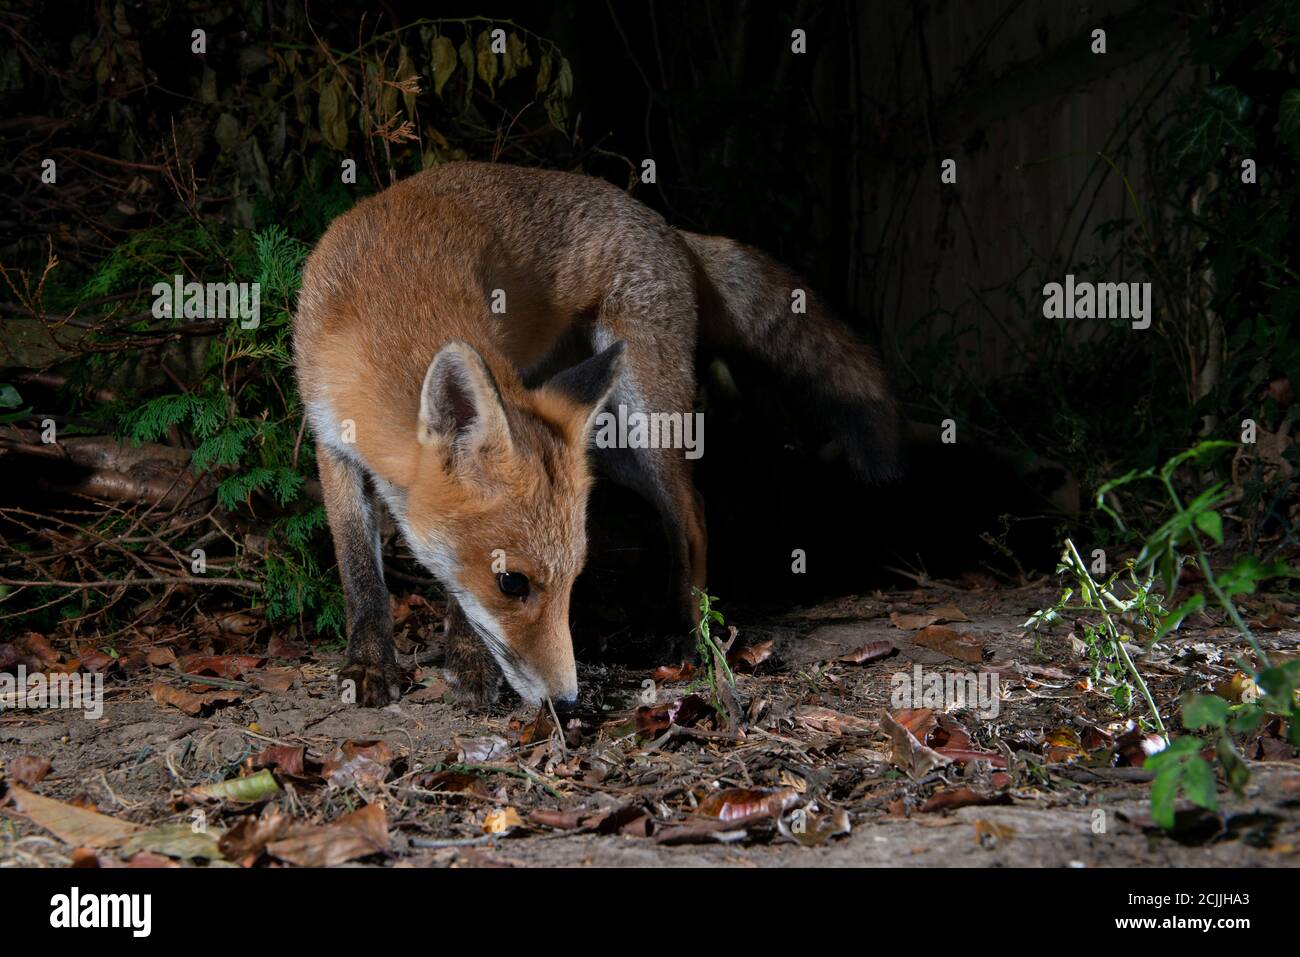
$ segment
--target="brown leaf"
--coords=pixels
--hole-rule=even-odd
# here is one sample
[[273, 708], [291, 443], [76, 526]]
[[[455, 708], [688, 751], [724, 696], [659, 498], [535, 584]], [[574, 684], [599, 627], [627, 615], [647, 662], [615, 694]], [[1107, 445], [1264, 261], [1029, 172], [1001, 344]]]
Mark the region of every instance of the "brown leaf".
[[409, 703], [423, 703], [442, 702], [451, 689], [449, 685], [441, 678], [434, 678], [422, 687], [405, 697], [404, 702]]
[[387, 850], [389, 840], [386, 815], [381, 804], [372, 803], [339, 819], [331, 824], [321, 826], [299, 825], [292, 828], [286, 837], [265, 844], [267, 852], [278, 859], [303, 867], [330, 867]]
[[745, 840], [749, 834], [745, 828], [731, 823], [713, 819], [693, 817], [685, 823], [665, 826], [658, 830], [655, 836], [655, 843], [666, 846], [711, 843], [733, 843]]
[[919, 780], [935, 768], [945, 766], [951, 763], [950, 759], [923, 745], [910, 731], [891, 716], [888, 711], [882, 711], [881, 724], [889, 733], [891, 741], [891, 761], [898, 766], [914, 780]]
[[710, 792], [700, 803], [694, 814], [726, 822], [745, 822], [757, 819], [777, 817], [800, 800], [799, 793], [792, 788], [770, 789], [729, 788], [720, 791]]
[[877, 730], [876, 725], [867, 719], [847, 714], [823, 707], [813, 706], [803, 706], [796, 709], [794, 716], [797, 722], [812, 731], [839, 735], [843, 733], [867, 734]]
[[892, 717], [922, 743], [926, 742], [931, 732], [938, 727], [938, 720], [933, 709], [925, 708], [905, 708], [892, 712]]
[[985, 794], [968, 787], [947, 788], [937, 792], [921, 806], [920, 811], [924, 813], [957, 809], [961, 807], [1010, 803], [1010, 796], [1005, 793]]
[[178, 661], [180, 669], [189, 674], [202, 675], [206, 674], [229, 679], [238, 679], [246, 672], [258, 667], [265, 662], [265, 658], [248, 655], [188, 655], [181, 657]]
[[248, 759], [250, 769], [254, 770], [264, 768], [273, 767], [288, 775], [301, 776], [304, 772], [305, 746], [274, 745], [266, 748]]
[[695, 674], [695, 665], [684, 661], [682, 664], [661, 666], [652, 672], [651, 679], [657, 684], [670, 683], [688, 680]]
[[1135, 723], [1130, 722], [1130, 726], [1116, 739], [1115, 746], [1121, 760], [1121, 764], [1136, 767], [1143, 767], [1147, 757], [1156, 753], [1165, 747], [1166, 743], [1158, 733], [1143, 733]]
[[107, 848], [120, 846], [140, 829], [137, 825], [90, 810], [34, 794], [15, 784], [10, 786], [10, 793], [19, 812], [36, 824], [55, 834], [64, 843], [77, 847]]
[[169, 666], [177, 660], [174, 652], [171, 648], [165, 647], [154, 647], [149, 649], [146, 655], [146, 660], [148, 664], [156, 667], [165, 667]]
[[448, 793], [470, 793], [485, 797], [489, 794], [482, 777], [478, 774], [449, 770], [443, 770], [436, 772], [426, 772], [417, 776], [413, 781], [417, 786], [423, 789]]
[[106, 653], [95, 649], [90, 649], [83, 653], [80, 658], [79, 664], [81, 668], [92, 673], [105, 672], [119, 660]]
[[28, 632], [18, 640], [18, 645], [29, 661], [35, 662], [39, 669], [49, 669], [58, 663], [61, 658], [60, 653], [54, 650], [46, 638], [36, 632]]
[[940, 620], [937, 615], [924, 613], [910, 614], [890, 613], [890, 619], [892, 624], [901, 630], [911, 631], [925, 628], [936, 623]]
[[241, 697], [240, 692], [233, 690], [219, 690], [203, 693], [190, 692], [158, 681], [152, 686], [150, 692], [155, 701], [162, 706], [171, 705], [192, 716], [197, 716], [205, 710], [219, 705], [238, 701]]
[[889, 656], [897, 650], [893, 643], [887, 640], [878, 640], [869, 642], [852, 652], [838, 658], [837, 661], [853, 664], [862, 664]]
[[455, 742], [458, 749], [458, 763], [469, 764], [479, 764], [486, 763], [508, 752], [509, 744], [505, 739], [497, 735], [491, 735], [477, 738], [464, 738], [456, 737]]
[[594, 812], [580, 809], [567, 811], [545, 808], [532, 810], [527, 816], [526, 820], [530, 823], [553, 828], [559, 830], [571, 830], [583, 827], [593, 827], [592, 818], [603, 819], [605, 812]]
[[273, 668], [259, 671], [246, 675], [246, 680], [258, 687], [268, 691], [284, 692], [290, 690], [301, 677], [301, 670], [294, 668]]
[[734, 649], [727, 656], [729, 666], [735, 670], [746, 671], [753, 671], [756, 667], [769, 659], [773, 653], [775, 641], [770, 639], [741, 649]]
[[391, 749], [384, 740], [355, 742], [347, 741], [324, 759], [321, 774], [332, 786], [345, 787], [354, 784], [364, 790], [377, 788], [387, 778], [393, 757]]
[[654, 736], [662, 733], [674, 724], [689, 727], [714, 714], [715, 709], [697, 694], [691, 694], [665, 704], [638, 707], [635, 716], [637, 728], [642, 734]]
[[969, 622], [970, 620], [963, 611], [953, 605], [949, 604], [933, 610], [932, 614], [935, 615], [939, 622]]
[[20, 755], [9, 762], [6, 769], [9, 776], [14, 780], [24, 785], [34, 785], [43, 779], [51, 769], [51, 761], [47, 758], [30, 755]]
[[938, 625], [932, 625], [925, 628], [911, 638], [915, 643], [940, 652], [953, 658], [977, 664], [982, 661], [983, 642], [967, 634], [961, 634], [950, 628]]
[[1044, 748], [1043, 755], [1047, 763], [1071, 763], [1087, 756], [1087, 752], [1083, 749], [1079, 735], [1073, 728], [1062, 726], [1044, 734], [1043, 741]]

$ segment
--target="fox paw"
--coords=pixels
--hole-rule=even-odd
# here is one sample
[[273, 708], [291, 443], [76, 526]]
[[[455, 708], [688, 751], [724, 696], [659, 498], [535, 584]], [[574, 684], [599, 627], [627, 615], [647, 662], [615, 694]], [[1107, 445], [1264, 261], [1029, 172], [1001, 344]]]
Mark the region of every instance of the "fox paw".
[[340, 676], [341, 681], [350, 681], [354, 684], [357, 704], [364, 707], [383, 707], [400, 699], [405, 679], [403, 672], [394, 662], [377, 665], [360, 662], [351, 662], [342, 669]]
[[452, 689], [459, 704], [468, 709], [485, 709], [496, 703], [499, 697], [501, 681], [501, 673], [490, 662], [479, 666], [455, 670], [450, 667], [444, 670], [444, 678]]

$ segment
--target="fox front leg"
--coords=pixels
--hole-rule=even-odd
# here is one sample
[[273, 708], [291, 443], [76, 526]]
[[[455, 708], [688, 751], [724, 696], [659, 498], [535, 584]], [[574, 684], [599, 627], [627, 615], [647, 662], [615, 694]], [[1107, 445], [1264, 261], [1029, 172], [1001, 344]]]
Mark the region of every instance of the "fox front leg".
[[374, 503], [369, 496], [361, 468], [320, 443], [317, 450], [322, 489], [345, 600], [348, 642], [347, 661], [339, 679], [352, 682], [358, 705], [380, 708], [399, 699], [406, 679], [396, 660], [390, 602], [380, 563], [380, 538]]
[[463, 611], [454, 598], [448, 597], [445, 627], [445, 678], [455, 693], [459, 703], [468, 708], [485, 708], [495, 703], [498, 699], [502, 676], [500, 669], [483, 643], [474, 633]]

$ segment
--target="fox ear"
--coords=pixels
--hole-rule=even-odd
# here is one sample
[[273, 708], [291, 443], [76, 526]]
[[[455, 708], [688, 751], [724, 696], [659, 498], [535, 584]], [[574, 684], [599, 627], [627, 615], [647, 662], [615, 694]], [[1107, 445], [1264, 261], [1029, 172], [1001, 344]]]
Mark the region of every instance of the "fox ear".
[[455, 455], [499, 449], [504, 451], [512, 447], [509, 427], [496, 381], [479, 353], [464, 341], [452, 340], [439, 351], [428, 367], [421, 393], [417, 439], [424, 445], [446, 444]]
[[558, 394], [586, 410], [581, 433], [586, 435], [594, 418], [600, 411], [622, 372], [624, 360], [625, 343], [617, 341], [600, 352], [573, 366], [558, 373], [545, 383], [544, 387], [547, 391]]

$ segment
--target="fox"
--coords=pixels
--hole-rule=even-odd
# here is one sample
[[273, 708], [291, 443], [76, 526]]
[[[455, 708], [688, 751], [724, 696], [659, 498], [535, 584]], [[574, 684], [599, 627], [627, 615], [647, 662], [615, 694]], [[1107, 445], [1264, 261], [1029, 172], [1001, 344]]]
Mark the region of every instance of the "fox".
[[707, 540], [704, 508], [683, 449], [592, 441], [601, 412], [690, 413], [696, 405], [698, 351], [739, 349], [764, 361], [797, 391], [863, 481], [886, 482], [899, 474], [899, 413], [882, 361], [795, 274], [762, 252], [728, 238], [674, 229], [660, 214], [609, 182], [583, 174], [462, 160], [426, 169], [360, 201], [330, 224], [306, 260], [293, 323], [293, 356], [303, 409], [315, 446], [322, 494], [344, 596], [348, 656], [339, 676], [352, 682], [358, 705], [380, 707], [400, 700], [403, 690], [381, 551], [381, 509], [388, 512], [415, 560], [441, 584], [446, 594], [444, 674], [459, 701], [476, 708], [497, 702], [503, 677], [523, 701], [572, 710], [580, 692], [570, 627], [570, 591], [586, 560], [588, 499], [597, 473], [631, 489], [655, 507], [670, 547], [662, 605], [681, 636], [700, 622], [695, 589], [705, 589]]

